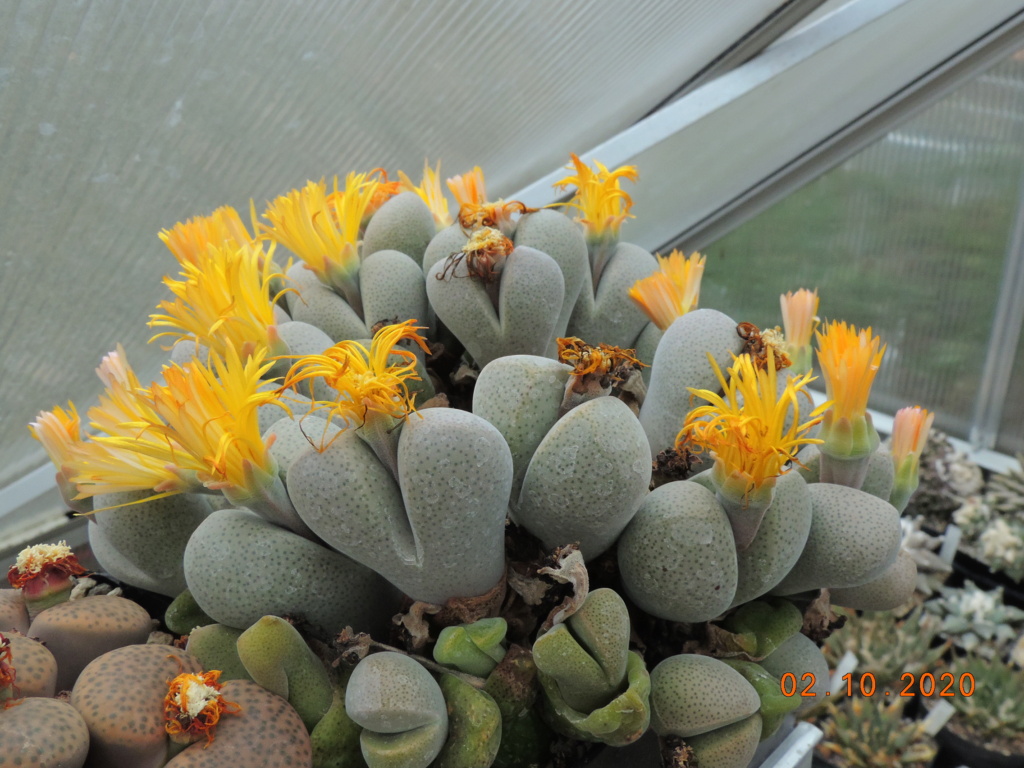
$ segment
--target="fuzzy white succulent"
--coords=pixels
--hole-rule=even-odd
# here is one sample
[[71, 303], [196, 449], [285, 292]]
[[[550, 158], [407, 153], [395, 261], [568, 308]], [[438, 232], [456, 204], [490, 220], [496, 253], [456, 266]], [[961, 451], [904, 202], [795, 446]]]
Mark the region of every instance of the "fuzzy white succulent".
[[1024, 526], [1008, 524], [1003, 518], [995, 518], [979, 537], [983, 559], [989, 563], [1002, 565], [1008, 571], [1015, 566], [1019, 569], [1024, 558]]
[[952, 514], [954, 522], [963, 529], [965, 535], [969, 538], [973, 538], [979, 535], [985, 529], [992, 518], [991, 508], [986, 504], [981, 496], [975, 495], [965, 499], [963, 505]]
[[951, 639], [955, 645], [988, 658], [1002, 656], [1024, 628], [1024, 610], [1003, 604], [1003, 588], [986, 592], [968, 580], [963, 588], [940, 587], [941, 598], [925, 602], [925, 609], [941, 618], [940, 634]]

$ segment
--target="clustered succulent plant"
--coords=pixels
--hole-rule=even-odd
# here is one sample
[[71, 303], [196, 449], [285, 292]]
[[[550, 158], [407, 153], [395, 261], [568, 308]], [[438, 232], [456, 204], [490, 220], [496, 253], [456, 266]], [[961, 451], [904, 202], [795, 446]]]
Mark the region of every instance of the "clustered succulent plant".
[[958, 710], [950, 727], [975, 743], [986, 745], [988, 749], [1007, 754], [1024, 755], [1024, 671], [1019, 667], [1005, 663], [1000, 658], [988, 659], [972, 654], [954, 659], [949, 669], [958, 686], [970, 691], [970, 695], [953, 696], [947, 700]]
[[936, 754], [935, 742], [927, 736], [922, 722], [902, 718], [906, 699], [898, 699], [882, 704], [868, 698], [852, 697], [839, 705], [829, 704], [830, 717], [824, 724], [824, 740], [819, 746], [818, 752], [837, 768], [927, 768]]
[[[97, 369], [106, 390], [88, 414], [88, 436], [73, 404], [42, 413], [31, 428], [56, 464], [58, 484], [71, 508], [88, 515], [91, 549], [105, 570], [123, 582], [175, 598], [165, 617], [177, 646], [146, 644], [151, 618], [133, 602], [112, 595], [66, 599], [81, 570], [59, 547], [24, 554], [1, 601], [6, 707], [0, 714], [0, 755], [22, 748], [24, 731], [52, 764], [122, 766], [287, 765], [453, 768], [543, 765], [586, 744], [627, 745], [648, 730], [688, 749], [698, 765], [743, 768], [787, 713], [810, 703], [784, 694], [781, 679], [810, 675], [820, 697], [829, 671], [817, 643], [836, 626], [827, 604], [884, 611], [906, 602], [916, 585], [916, 564], [901, 546], [900, 511], [917, 484], [917, 464], [931, 416], [919, 407], [901, 411], [891, 449], [884, 452], [865, 406], [885, 348], [871, 330], [817, 319], [818, 293], [803, 289], [781, 297], [783, 328], [762, 330], [697, 304], [704, 259], [697, 254], [657, 257], [619, 238], [636, 169], [592, 167], [575, 156], [561, 187], [575, 189], [565, 212], [488, 199], [481, 170], [447, 180], [460, 208], [450, 216], [437, 170], [426, 166], [421, 185], [377, 171], [308, 184], [272, 201], [250, 230], [230, 207], [160, 233], [182, 268], [149, 324], [174, 345], [158, 381], [144, 385], [119, 347]], [[815, 409], [808, 394], [814, 342], [829, 401]], [[282, 248], [298, 260], [282, 265]]]
[[939, 588], [940, 596], [924, 603], [925, 610], [940, 619], [939, 635], [948, 638], [959, 648], [989, 658], [1003, 656], [1024, 629], [1024, 610], [1004, 604], [1002, 587], [987, 591], [979, 588], [968, 579], [962, 588], [944, 587]]
[[[995, 473], [990, 476], [982, 492], [966, 499], [953, 514], [953, 520], [964, 530], [965, 550], [974, 555], [994, 571], [1004, 572], [1014, 581], [1024, 581], [1024, 470], [1018, 468], [1002, 473]], [[1018, 455], [1018, 465], [1024, 457]]]

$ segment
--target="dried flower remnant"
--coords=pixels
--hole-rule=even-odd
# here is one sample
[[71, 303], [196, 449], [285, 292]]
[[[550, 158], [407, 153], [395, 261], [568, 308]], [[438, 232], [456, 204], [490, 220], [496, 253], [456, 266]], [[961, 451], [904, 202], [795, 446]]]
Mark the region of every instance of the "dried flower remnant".
[[240, 714], [242, 710], [238, 704], [224, 699], [222, 692], [223, 685], [218, 682], [221, 672], [215, 670], [201, 674], [181, 673], [170, 681], [168, 692], [164, 700], [165, 729], [172, 740], [180, 744], [189, 744], [205, 738], [207, 747], [214, 739], [216, 726], [223, 714]]
[[648, 277], [637, 281], [629, 290], [629, 295], [660, 330], [665, 331], [675, 319], [698, 307], [700, 288], [706, 257], [696, 252], [687, 257], [677, 250], [673, 250], [667, 257], [658, 256], [659, 270]]
[[449, 255], [446, 260], [442, 272], [437, 275], [437, 280], [444, 280], [454, 276], [460, 264], [465, 264], [466, 275], [489, 285], [498, 281], [504, 261], [514, 248], [513, 242], [498, 230], [492, 227], [482, 227], [473, 231], [466, 244], [460, 250]]
[[742, 353], [750, 355], [755, 365], [759, 368], [763, 369], [767, 367], [769, 349], [772, 354], [772, 363], [776, 371], [788, 368], [792, 364], [790, 359], [783, 350], [784, 344], [781, 333], [776, 329], [767, 329], [762, 331], [754, 324], [747, 322], [742, 322], [737, 325], [737, 333], [744, 342]]
[[[730, 516], [739, 549], [744, 549], [754, 539], [763, 514], [773, 499], [775, 479], [785, 471], [803, 445], [822, 442], [806, 436], [812, 427], [821, 421], [827, 403], [813, 410], [805, 422], [800, 422], [800, 395], [810, 398], [806, 385], [814, 380], [810, 374], [789, 378], [781, 394], [777, 390], [777, 374], [773, 352], [769, 347], [766, 368], [759, 368], [749, 355], [735, 356], [728, 382], [710, 354], [709, 359], [722, 388], [723, 395], [711, 391], [691, 388], [689, 392], [709, 403], [691, 410], [676, 440], [676, 451], [687, 449], [709, 452], [714, 461], [712, 476], [721, 502]], [[791, 409], [793, 416], [786, 424]]]
[[645, 364], [637, 359], [635, 350], [604, 344], [591, 345], [576, 337], [557, 338], [557, 356], [559, 361], [573, 367], [565, 388], [565, 393], [560, 411], [561, 415], [591, 399], [611, 394], [614, 387], [621, 385], [633, 378]]
[[827, 397], [834, 403], [822, 421], [821, 469], [823, 481], [859, 488], [867, 470], [867, 460], [878, 446], [880, 439], [867, 412], [867, 404], [871, 387], [886, 348], [872, 332], [870, 327], [860, 330], [841, 321], [832, 321], [825, 326], [824, 332], [815, 331], [818, 348], [818, 359], [826, 385]]
[[819, 300], [816, 288], [813, 292], [803, 288], [797, 291], [779, 295], [785, 336], [785, 350], [793, 362], [794, 372], [803, 373], [811, 370], [813, 365], [811, 340], [819, 322], [817, 315]]
[[429, 208], [434, 219], [435, 225], [438, 231], [451, 225], [453, 220], [449, 210], [448, 202], [443, 193], [440, 182], [440, 162], [432, 169], [425, 160], [422, 179], [418, 186], [403, 172], [399, 170], [400, 191], [408, 191], [417, 194]]
[[919, 483], [919, 461], [936, 414], [917, 406], [900, 409], [895, 415], [890, 450], [894, 464], [895, 474], [894, 486], [890, 496], [890, 501], [896, 509], [902, 512]]
[[470, 172], [447, 179], [447, 184], [459, 206], [458, 220], [461, 227], [467, 231], [482, 227], [495, 228], [507, 235], [513, 231], [512, 215], [516, 213], [522, 214], [534, 211], [519, 201], [505, 201], [501, 199], [488, 203], [483, 171], [478, 165]]
[[15, 704], [20, 690], [16, 684], [16, 671], [13, 665], [13, 656], [10, 641], [0, 632], [0, 710], [6, 709]]
[[176, 340], [195, 340], [223, 357], [229, 345], [238, 349], [244, 358], [258, 349], [266, 349], [272, 354], [280, 354], [286, 351], [277, 333], [274, 305], [291, 287], [271, 297], [273, 281], [285, 279], [283, 275], [275, 271], [273, 260], [274, 243], [266, 255], [258, 245], [246, 244], [239, 246], [209, 246], [205, 258], [197, 263], [184, 262], [180, 281], [166, 276], [163, 282], [176, 298], [160, 302], [158, 308], [163, 312], [151, 314], [148, 326], [167, 329], [152, 336], [150, 342], [166, 336]]

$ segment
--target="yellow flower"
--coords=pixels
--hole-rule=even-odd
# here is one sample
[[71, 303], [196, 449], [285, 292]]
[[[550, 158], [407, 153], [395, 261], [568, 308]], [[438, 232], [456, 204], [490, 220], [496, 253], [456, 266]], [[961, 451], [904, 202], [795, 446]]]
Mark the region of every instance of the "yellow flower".
[[[401, 420], [415, 410], [406, 380], [421, 380], [416, 371], [416, 356], [411, 350], [395, 347], [400, 341], [410, 339], [429, 353], [429, 348], [416, 331], [424, 329], [413, 325], [415, 321], [410, 320], [399, 324], [384, 326], [374, 336], [368, 349], [362, 344], [355, 341], [341, 341], [321, 354], [302, 357], [294, 364], [286, 377], [281, 389], [318, 377], [338, 392], [338, 400], [331, 402], [318, 401], [317, 406], [350, 420], [363, 424], [375, 414]], [[401, 362], [389, 363], [390, 356], [400, 356]]]
[[270, 299], [271, 281], [284, 276], [274, 271], [273, 256], [274, 244], [266, 256], [257, 245], [248, 244], [237, 247], [210, 245], [205, 260], [198, 263], [184, 262], [180, 281], [165, 276], [164, 283], [176, 297], [173, 301], [163, 300], [158, 306], [164, 313], [152, 313], [148, 326], [174, 329], [155, 334], [149, 341], [168, 336], [175, 339], [194, 339], [223, 357], [229, 347], [239, 350], [243, 357], [250, 356], [257, 348], [280, 352], [273, 307], [284, 291]]
[[818, 359], [826, 385], [827, 395], [834, 403], [830, 421], [837, 422], [843, 420], [851, 422], [864, 419], [871, 387], [885, 351], [885, 346], [880, 344], [880, 338], [872, 335], [871, 327], [858, 331], [854, 326], [840, 321], [832, 321], [826, 325], [825, 332], [815, 331], [818, 347]]
[[449, 211], [448, 202], [442, 191], [440, 183], [440, 161], [433, 170], [425, 160], [422, 180], [419, 186], [414, 185], [410, 178], [403, 172], [398, 173], [402, 191], [410, 191], [416, 193], [424, 202], [430, 210], [433, 216], [436, 228], [440, 230], [451, 225], [453, 221]]
[[[711, 453], [716, 463], [716, 471], [742, 485], [742, 493], [746, 495], [774, 482], [803, 445], [822, 441], [806, 437], [807, 432], [820, 421], [827, 404], [813, 410], [807, 421], [800, 423], [799, 395], [809, 396], [804, 389], [812, 379], [810, 373], [796, 378], [790, 377], [782, 393], [778, 394], [773, 352], [769, 349], [767, 368], [759, 368], [748, 354], [735, 357], [727, 381], [713, 358], [708, 356], [724, 394], [690, 388], [691, 394], [709, 402], [690, 411], [676, 441], [677, 451], [687, 444]], [[786, 427], [790, 409], [793, 416]]]
[[197, 477], [209, 489], [245, 489], [253, 466], [267, 474], [276, 474], [276, 465], [260, 433], [258, 421], [258, 407], [272, 403], [281, 404], [275, 391], [259, 391], [263, 376], [274, 364], [263, 362], [267, 350], [256, 350], [244, 363], [236, 348], [228, 346], [225, 357], [212, 353], [208, 364], [195, 360], [183, 366], [171, 365], [163, 369], [165, 384], [153, 383], [144, 397], [165, 423], [151, 427], [154, 432], [179, 445], [197, 467]]
[[899, 409], [894, 418], [891, 446], [891, 454], [898, 468], [907, 458], [919, 459], [927, 440], [928, 435], [934, 421], [935, 415], [918, 406]]
[[620, 180], [625, 179], [636, 182], [639, 177], [635, 166], [623, 166], [612, 171], [595, 160], [596, 172], [580, 160], [575, 154], [571, 154], [572, 165], [566, 168], [575, 171], [575, 175], [569, 175], [554, 184], [557, 189], [573, 185], [577, 188], [573, 198], [567, 205], [577, 209], [582, 215], [576, 218], [585, 226], [589, 240], [617, 239], [621, 224], [632, 216], [629, 212], [632, 206], [631, 197], [620, 187]]
[[325, 180], [310, 182], [301, 190], [293, 190], [271, 202], [263, 215], [271, 224], [260, 226], [266, 236], [292, 251], [326, 284], [338, 290], [357, 312], [361, 312], [358, 290], [359, 240], [364, 220], [381, 183], [370, 174], [349, 173], [343, 190], [339, 190], [336, 176], [332, 193], [328, 194]]
[[156, 498], [197, 489], [200, 483], [194, 477], [203, 467], [174, 440], [161, 432], [164, 422], [146, 398], [146, 393], [128, 362], [122, 347], [118, 345], [117, 350], [106, 355], [96, 372], [107, 387], [96, 405], [88, 411], [90, 426], [99, 433], [90, 440], [79, 443], [69, 463], [70, 478], [78, 490], [77, 499], [115, 492], [153, 490]]
[[482, 205], [487, 202], [485, 180], [481, 166], [475, 166], [471, 172], [448, 178], [446, 182], [460, 207], [472, 205]]
[[674, 249], [666, 258], [659, 255], [659, 270], [648, 277], [637, 281], [629, 290], [628, 294], [661, 330], [666, 330], [674, 320], [697, 307], [705, 261], [705, 257], [695, 252], [688, 257]]
[[230, 206], [222, 206], [208, 216], [195, 217], [184, 222], [175, 224], [170, 230], [162, 230], [159, 234], [160, 239], [182, 265], [187, 263], [200, 264], [206, 257], [207, 250], [212, 246], [219, 248], [236, 249], [244, 245], [253, 245], [255, 241], [241, 220], [236, 210]]
[[28, 427], [32, 437], [40, 442], [55, 467], [59, 470], [70, 463], [76, 448], [82, 441], [80, 418], [73, 403], [69, 400], [67, 411], [58, 406], [51, 411], [40, 411], [35, 422], [30, 423]]

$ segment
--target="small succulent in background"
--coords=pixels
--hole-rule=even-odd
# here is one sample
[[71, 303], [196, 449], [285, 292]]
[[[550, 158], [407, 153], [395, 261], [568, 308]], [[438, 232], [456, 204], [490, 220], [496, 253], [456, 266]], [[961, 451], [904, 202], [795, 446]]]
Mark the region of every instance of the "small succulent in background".
[[958, 711], [948, 726], [968, 740], [994, 750], [1010, 754], [1024, 755], [1024, 671], [1019, 667], [1008, 665], [997, 659], [987, 659], [972, 654], [955, 659], [949, 669], [962, 692], [973, 686], [970, 695], [961, 694], [947, 699]]
[[818, 753], [837, 768], [927, 768], [936, 754], [934, 743], [927, 735], [922, 722], [904, 719], [903, 712], [906, 699], [897, 699], [885, 704], [870, 698], [854, 697], [838, 705], [830, 704], [828, 708], [831, 717], [823, 723], [824, 741], [818, 745]]
[[939, 635], [948, 638], [958, 647], [987, 658], [1002, 656], [1024, 627], [1024, 610], [1003, 604], [1003, 589], [999, 588], [989, 591], [982, 590], [968, 579], [963, 588], [940, 587], [941, 597], [928, 601], [923, 605], [926, 611], [940, 618]]
[[924, 516], [930, 528], [943, 529], [953, 513], [970, 497], [977, 495], [982, 491], [984, 480], [981, 468], [953, 445], [946, 434], [933, 428], [929, 433], [919, 460], [920, 475], [918, 488], [908, 502], [907, 515]]
[[[847, 620], [842, 632], [834, 633], [826, 641], [822, 649], [833, 668], [847, 651], [856, 655], [858, 662], [856, 669], [859, 675], [871, 673], [880, 687], [893, 686], [901, 682], [901, 676], [908, 673], [918, 679], [921, 673], [933, 670], [949, 647], [948, 643], [935, 645], [934, 641], [939, 631], [940, 620], [936, 616], [924, 613], [919, 606], [898, 621], [888, 612], [865, 612], [861, 614], [847, 613]], [[840, 690], [833, 691], [833, 695], [842, 695], [846, 689], [840, 685]]]
[[921, 529], [925, 522], [923, 516], [908, 518], [905, 514], [901, 519], [903, 534], [901, 547], [913, 560], [917, 568], [917, 591], [927, 597], [931, 596], [946, 579], [952, 571], [952, 566], [936, 554], [944, 541], [944, 535], [933, 536]]

